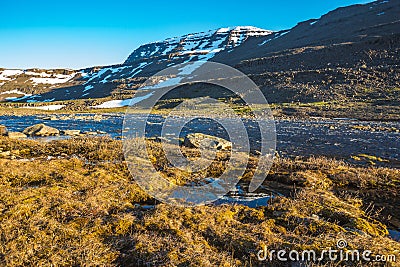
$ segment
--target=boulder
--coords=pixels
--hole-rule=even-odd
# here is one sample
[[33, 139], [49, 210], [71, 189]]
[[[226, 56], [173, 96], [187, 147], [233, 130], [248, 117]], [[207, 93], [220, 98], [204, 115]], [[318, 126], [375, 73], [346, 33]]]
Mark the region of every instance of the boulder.
[[26, 128], [23, 132], [25, 134], [29, 136], [52, 136], [59, 135], [59, 130], [56, 129], [52, 127], [47, 126], [43, 124], [37, 124]]
[[95, 121], [102, 121], [103, 120], [103, 116], [100, 114], [98, 114], [94, 116], [93, 119]]
[[201, 147], [209, 149], [226, 150], [230, 150], [232, 147], [232, 143], [222, 138], [217, 137], [200, 133], [191, 133], [193, 134], [188, 134], [184, 139], [184, 143], [183, 141], [184, 146], [195, 148], [199, 148]]
[[50, 120], [55, 121], [53, 120], [58, 120], [57, 116], [53, 115], [54, 116], [51, 116], [43, 118], [43, 120]]
[[69, 120], [74, 118], [72, 116], [62, 115], [64, 116], [60, 116], [59, 119], [60, 120]]
[[18, 132], [8, 132], [7, 136], [12, 139], [25, 138], [27, 137], [24, 133]]
[[0, 152], [0, 158], [6, 158], [11, 156], [11, 151], [7, 151], [3, 152]]
[[7, 130], [6, 126], [2, 125], [0, 125], [0, 136], [8, 135], [7, 134]]

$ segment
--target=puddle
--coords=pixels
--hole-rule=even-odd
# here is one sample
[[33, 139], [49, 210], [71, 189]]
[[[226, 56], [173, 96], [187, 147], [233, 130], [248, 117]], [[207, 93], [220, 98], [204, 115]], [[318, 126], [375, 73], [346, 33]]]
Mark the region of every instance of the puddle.
[[398, 242], [400, 242], [400, 231], [394, 230], [388, 230], [389, 234], [390, 237], [394, 240]]
[[229, 204], [239, 204], [247, 206], [251, 208], [256, 208], [262, 206], [267, 206], [269, 201], [272, 197], [270, 195], [262, 194], [258, 194], [253, 196], [249, 195], [228, 196], [225, 196], [213, 202], [214, 205]]

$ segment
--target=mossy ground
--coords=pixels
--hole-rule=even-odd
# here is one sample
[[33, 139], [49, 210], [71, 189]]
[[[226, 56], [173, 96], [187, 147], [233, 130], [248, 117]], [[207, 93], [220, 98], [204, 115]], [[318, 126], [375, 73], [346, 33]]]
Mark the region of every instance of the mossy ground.
[[[336, 241], [341, 238], [348, 242], [348, 249], [370, 249], [375, 254], [395, 254], [399, 260], [400, 244], [388, 238], [387, 226], [394, 227], [399, 221], [399, 201], [400, 171], [395, 169], [368, 167], [355, 167], [332, 159], [320, 158], [293, 159], [277, 158], [264, 184], [268, 188], [283, 194], [271, 200], [267, 207], [251, 208], [241, 205], [202, 206], [193, 208], [181, 208], [158, 203], [139, 188], [129, 173], [122, 154], [122, 143], [108, 138], [82, 138], [45, 143], [28, 140], [12, 140], [0, 137], [0, 149], [12, 154], [0, 160], [0, 265], [16, 266], [258, 266], [257, 251], [265, 246], [271, 249], [314, 249], [318, 251], [336, 246]], [[366, 267], [366, 263], [334, 263], [324, 262], [325, 266], [357, 265]], [[153, 209], [144, 209], [143, 205], [156, 204]], [[151, 144], [156, 155], [158, 143]], [[275, 261], [276, 266], [287, 265]]]

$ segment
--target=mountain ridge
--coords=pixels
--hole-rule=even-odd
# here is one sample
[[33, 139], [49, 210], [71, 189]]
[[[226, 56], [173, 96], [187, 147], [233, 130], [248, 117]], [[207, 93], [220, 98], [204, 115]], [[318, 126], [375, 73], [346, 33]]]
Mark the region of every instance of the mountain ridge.
[[[186, 55], [190, 56], [197, 55], [202, 55], [219, 52], [226, 49], [233, 48], [240, 45], [250, 36], [267, 36], [273, 33], [273, 31], [263, 29], [252, 26], [234, 26], [236, 27], [220, 28], [203, 32], [186, 34], [182, 36], [173, 37], [162, 40], [141, 45], [130, 54], [124, 64], [134, 63], [138, 59], [141, 61], [150, 57], [161, 56], [166, 56], [169, 58], [177, 56], [182, 56]], [[221, 41], [216, 44], [213, 41]]]

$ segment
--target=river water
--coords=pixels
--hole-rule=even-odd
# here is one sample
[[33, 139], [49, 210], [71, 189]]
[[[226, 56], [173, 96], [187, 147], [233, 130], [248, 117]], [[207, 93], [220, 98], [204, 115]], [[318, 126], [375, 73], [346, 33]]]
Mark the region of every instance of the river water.
[[[356, 164], [366, 164], [372, 161], [379, 166], [400, 167], [400, 122], [388, 122], [362, 121], [343, 119], [316, 119], [310, 120], [276, 120], [276, 147], [279, 154], [283, 156], [293, 157], [300, 156], [323, 156], [341, 159]], [[105, 133], [117, 139], [122, 137], [124, 115], [116, 114], [103, 114], [101, 119], [95, 120], [94, 115], [83, 114], [74, 116], [68, 115], [58, 115], [51, 120], [43, 116], [0, 116], [0, 124], [6, 125], [9, 131], [22, 131], [27, 127], [38, 123], [42, 123], [60, 130], [73, 130], [78, 129], [84, 132], [97, 132]], [[197, 119], [187, 124], [179, 135], [180, 138], [190, 132], [201, 132], [227, 138], [227, 133], [222, 126], [210, 119]], [[149, 120], [147, 136], [152, 137], [160, 135], [160, 131], [164, 118], [160, 116], [152, 116]], [[257, 141], [260, 136], [256, 122], [246, 119], [245, 123], [253, 148], [257, 148]], [[137, 120], [144, 120], [144, 115], [137, 115]], [[377, 157], [375, 159], [367, 156]]]

